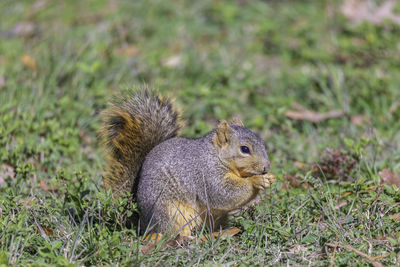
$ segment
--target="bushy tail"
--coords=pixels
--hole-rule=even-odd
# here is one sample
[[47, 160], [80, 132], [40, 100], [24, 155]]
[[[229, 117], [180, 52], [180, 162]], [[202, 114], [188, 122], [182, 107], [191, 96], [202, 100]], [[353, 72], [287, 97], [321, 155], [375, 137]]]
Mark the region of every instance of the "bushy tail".
[[142, 89], [141, 91], [119, 101], [114, 103], [102, 113], [102, 125], [99, 131], [106, 157], [106, 163], [104, 175], [104, 184], [107, 189], [111, 188], [117, 195], [121, 192], [130, 192], [134, 193], [137, 185], [137, 177], [146, 155], [157, 145], [166, 140], [176, 136], [181, 127], [179, 120], [180, 114], [173, 107], [171, 100], [159, 97], [151, 92], [147, 89]]

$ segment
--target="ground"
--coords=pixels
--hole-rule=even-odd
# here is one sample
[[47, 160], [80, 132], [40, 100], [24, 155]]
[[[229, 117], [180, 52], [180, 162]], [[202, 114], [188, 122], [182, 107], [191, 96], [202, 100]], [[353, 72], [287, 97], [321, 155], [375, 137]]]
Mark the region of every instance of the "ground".
[[[145, 1], [78, 1], [17, 1], [5, 0], [0, 3], [0, 254], [0, 264], [30, 265], [160, 265], [300, 265], [400, 265], [400, 202], [399, 177], [395, 174], [400, 172], [400, 46], [399, 5], [387, 6], [390, 0], [263, 1], [259, 0]], [[147, 254], [140, 252], [145, 244], [135, 229], [121, 222], [131, 211], [124, 208], [128, 198], [115, 199], [101, 187], [101, 172], [104, 162], [96, 134], [99, 124], [99, 113], [117, 93], [127, 89], [133, 90], [144, 84], [159, 90], [161, 94], [175, 98], [176, 105], [183, 109], [187, 126], [182, 134], [187, 137], [199, 137], [211, 130], [220, 119], [239, 118], [265, 141], [277, 182], [261, 196], [261, 201], [230, 218], [230, 227], [238, 227], [242, 232], [222, 240], [201, 242], [198, 238], [179, 247], [159, 247]]]

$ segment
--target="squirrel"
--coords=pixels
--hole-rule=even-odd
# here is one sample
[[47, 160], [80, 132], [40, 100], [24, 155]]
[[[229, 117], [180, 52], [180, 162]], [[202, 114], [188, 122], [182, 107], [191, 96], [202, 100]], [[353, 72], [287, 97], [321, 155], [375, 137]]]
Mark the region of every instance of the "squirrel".
[[131, 192], [137, 203], [140, 214], [139, 219], [140, 226], [150, 232], [179, 234], [186, 236], [205, 224], [212, 229], [224, 226], [229, 212], [240, 208], [255, 198], [258, 193], [271, 185], [275, 180], [274, 176], [268, 173], [270, 163], [264, 143], [257, 135], [245, 127], [239, 119], [233, 119], [232, 124], [222, 120], [216, 128], [201, 138], [193, 139], [177, 137], [182, 125], [180, 114], [168, 98], [164, 98], [147, 88], [143, 89], [110, 105], [101, 115], [102, 124], [99, 132], [105, 152], [106, 161], [104, 176], [104, 187], [111, 190], [117, 195], [121, 192]]

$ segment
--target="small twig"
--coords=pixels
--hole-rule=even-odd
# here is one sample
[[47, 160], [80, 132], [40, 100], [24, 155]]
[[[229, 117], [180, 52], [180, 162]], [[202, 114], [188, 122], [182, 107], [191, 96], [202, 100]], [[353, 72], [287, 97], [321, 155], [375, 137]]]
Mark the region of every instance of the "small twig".
[[375, 261], [376, 260], [382, 258], [384, 258], [390, 256], [390, 253], [386, 253], [388, 254], [385, 254], [378, 256], [371, 257], [371, 259]]
[[344, 245], [328, 243], [325, 243], [326, 246], [332, 247], [336, 250], [337, 247], [346, 249], [350, 250], [363, 257], [370, 261], [373, 266], [376, 267], [382, 267], [386, 266], [376, 261], [375, 260], [374, 258], [354, 248], [349, 245]]
[[42, 237], [43, 238], [49, 243], [51, 244], [52, 243], [48, 238], [45, 232], [41, 226], [38, 222], [34, 216], [34, 220], [37, 227]]
[[332, 255], [331, 258], [331, 265], [329, 266], [333, 267], [334, 265], [334, 259], [336, 254], [337, 248], [337, 246], [334, 246], [334, 250]]

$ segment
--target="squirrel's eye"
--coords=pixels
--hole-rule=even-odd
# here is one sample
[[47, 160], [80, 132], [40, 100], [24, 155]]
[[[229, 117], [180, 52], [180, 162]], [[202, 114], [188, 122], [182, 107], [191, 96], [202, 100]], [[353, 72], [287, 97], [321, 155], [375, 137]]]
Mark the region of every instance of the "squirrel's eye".
[[246, 146], [241, 146], [240, 148], [241, 152], [246, 154], [250, 154], [250, 149]]

